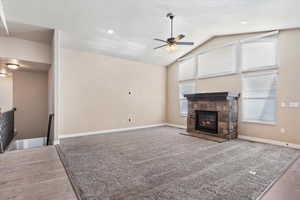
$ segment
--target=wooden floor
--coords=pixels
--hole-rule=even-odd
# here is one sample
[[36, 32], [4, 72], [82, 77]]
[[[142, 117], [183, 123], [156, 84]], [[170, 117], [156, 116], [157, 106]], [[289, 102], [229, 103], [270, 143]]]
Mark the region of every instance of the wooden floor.
[[287, 171], [271, 188], [262, 199], [263, 200], [299, 200], [300, 198], [300, 159], [298, 159]]
[[0, 155], [0, 199], [4, 200], [8, 199], [11, 200], [77, 200], [64, 168], [59, 158], [54, 146], [50, 147], [45, 147], [21, 151], [9, 152]]

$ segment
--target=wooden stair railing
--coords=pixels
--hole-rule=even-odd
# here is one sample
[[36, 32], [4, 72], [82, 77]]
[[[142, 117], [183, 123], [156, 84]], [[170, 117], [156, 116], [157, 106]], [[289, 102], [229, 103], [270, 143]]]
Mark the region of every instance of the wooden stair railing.
[[8, 146], [15, 136], [14, 125], [14, 114], [16, 110], [16, 108], [13, 108], [12, 110], [2, 113], [0, 113], [0, 153], [4, 153], [4, 152]]

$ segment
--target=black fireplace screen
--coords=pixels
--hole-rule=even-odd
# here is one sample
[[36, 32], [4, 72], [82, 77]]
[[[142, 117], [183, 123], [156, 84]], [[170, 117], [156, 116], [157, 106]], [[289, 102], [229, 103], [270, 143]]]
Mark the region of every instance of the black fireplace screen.
[[198, 130], [213, 133], [218, 133], [218, 112], [216, 111], [205, 111], [197, 110], [196, 113], [196, 130]]

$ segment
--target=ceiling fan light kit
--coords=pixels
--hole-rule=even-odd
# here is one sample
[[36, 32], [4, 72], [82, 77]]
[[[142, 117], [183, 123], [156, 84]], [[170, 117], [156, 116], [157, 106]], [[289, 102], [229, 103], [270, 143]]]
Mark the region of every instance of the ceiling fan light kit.
[[5, 63], [6, 67], [4, 66], [0, 66], [0, 78], [5, 78], [9, 76], [10, 76], [10, 70], [17, 70], [21, 67], [20, 66], [19, 64], [11, 63], [6, 63], [6, 65]]
[[14, 70], [15, 70], [19, 69], [20, 65], [12, 63], [7, 63], [6, 65], [9, 69]]
[[175, 15], [171, 13], [168, 13], [166, 17], [170, 19], [171, 29], [171, 37], [166, 40], [158, 39], [156, 38], [153, 40], [157, 41], [166, 43], [165, 44], [154, 48], [154, 49], [158, 49], [164, 47], [166, 47], [167, 51], [173, 51], [177, 50], [179, 44], [180, 45], [194, 45], [194, 43], [192, 42], [178, 42], [186, 36], [182, 34], [181, 34], [176, 37], [173, 36], [173, 22]]
[[1, 72], [0, 71], [0, 76], [1, 78], [5, 78], [9, 75], [7, 73]]
[[173, 45], [167, 45], [166, 47], [167, 51], [172, 52], [172, 51], [176, 51], [178, 47], [177, 46], [176, 44], [171, 44]]

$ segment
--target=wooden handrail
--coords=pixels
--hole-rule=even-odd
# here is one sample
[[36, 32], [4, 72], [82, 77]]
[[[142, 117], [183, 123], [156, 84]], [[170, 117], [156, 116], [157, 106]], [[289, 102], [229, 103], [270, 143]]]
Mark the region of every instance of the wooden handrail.
[[14, 107], [13, 109], [12, 107], [12, 109], [5, 112], [0, 113], [3, 114], [10, 112], [18, 110]]

